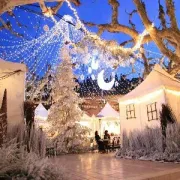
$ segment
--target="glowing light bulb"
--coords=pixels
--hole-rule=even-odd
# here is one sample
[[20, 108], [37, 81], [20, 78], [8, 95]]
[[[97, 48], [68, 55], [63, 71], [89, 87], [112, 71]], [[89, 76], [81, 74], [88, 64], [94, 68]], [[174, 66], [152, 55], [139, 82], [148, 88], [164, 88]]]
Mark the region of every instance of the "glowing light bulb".
[[92, 72], [92, 68], [90, 67], [88, 67], [88, 73], [91, 74]]

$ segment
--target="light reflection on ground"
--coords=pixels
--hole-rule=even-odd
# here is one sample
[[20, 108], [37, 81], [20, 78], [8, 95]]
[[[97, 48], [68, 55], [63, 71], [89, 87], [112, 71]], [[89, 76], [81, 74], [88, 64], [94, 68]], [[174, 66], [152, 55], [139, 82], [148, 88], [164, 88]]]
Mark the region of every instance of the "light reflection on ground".
[[[165, 180], [175, 180], [180, 178], [180, 165], [171, 163], [163, 163], [144, 161], [132, 160], [128, 160], [115, 158], [113, 153], [106, 154], [92, 153], [87, 154], [67, 155], [60, 156], [52, 159], [53, 163], [57, 163], [58, 165], [63, 167], [66, 173], [71, 176], [70, 180], [138, 180], [142, 179]], [[161, 176], [169, 173], [170, 175], [166, 175], [166, 177], [158, 178], [151, 178], [154, 177]], [[172, 176], [172, 173], [176, 175]]]

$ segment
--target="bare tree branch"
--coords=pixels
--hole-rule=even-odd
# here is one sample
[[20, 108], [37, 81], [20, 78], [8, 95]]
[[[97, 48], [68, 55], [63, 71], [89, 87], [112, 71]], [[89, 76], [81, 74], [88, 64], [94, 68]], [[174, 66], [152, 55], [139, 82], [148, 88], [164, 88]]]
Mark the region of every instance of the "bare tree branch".
[[175, 75], [174, 76], [178, 73], [180, 72], [180, 64], [179, 64], [174, 67], [168, 70], [170, 71], [168, 71], [171, 75]]
[[[39, 3], [41, 7], [43, 12], [45, 12], [47, 9], [44, 3], [45, 2], [64, 2], [64, 0], [5, 0], [7, 1], [1, 0], [0, 3], [0, 14], [4, 14], [3, 13], [13, 9], [14, 7], [24, 5], [36, 3]], [[81, 5], [80, 4], [80, 1], [78, 0], [68, 0], [77, 6]]]
[[16, 36], [21, 37], [22, 37], [24, 36], [12, 30], [12, 28], [10, 22], [8, 22], [6, 23], [0, 16], [0, 21], [2, 24], [1, 29], [6, 29], [10, 31], [10, 32]]
[[119, 4], [118, 0], [108, 0], [110, 5], [111, 5], [112, 9], [112, 24], [118, 24], [118, 10]]
[[125, 41], [121, 43], [120, 42], [120, 46], [124, 46], [128, 44], [133, 42], [134, 44], [134, 40], [132, 39]]
[[143, 77], [145, 77], [150, 73], [149, 60], [146, 56], [145, 53], [143, 45], [142, 45], [140, 50], [142, 58], [144, 62], [144, 70]]
[[131, 25], [132, 29], [135, 29], [135, 25], [132, 21], [133, 14], [137, 13], [137, 10], [134, 10], [130, 13], [129, 14], [126, 10], [126, 12], [129, 16], [129, 24]]
[[158, 0], [159, 8], [159, 18], [161, 22], [163, 28], [166, 28], [166, 22], [164, 9], [160, 2], [160, 0]]
[[[152, 27], [152, 23], [147, 14], [146, 9], [145, 3], [141, 0], [132, 0], [137, 8], [130, 13], [129, 14], [129, 22], [130, 26], [123, 25], [118, 22], [119, 13], [118, 9], [120, 5], [118, 0], [107, 0], [112, 9], [112, 19], [110, 23], [100, 24], [96, 24], [89, 22], [84, 24], [91, 26], [96, 26], [98, 29], [98, 34], [100, 37], [105, 30], [111, 33], [122, 33], [126, 34], [130, 36], [130, 40], [127, 40], [119, 45], [124, 46], [129, 43], [133, 43], [134, 46], [138, 42], [140, 33], [136, 30], [136, 26], [132, 21], [132, 17], [134, 13], [137, 13], [140, 17], [145, 28], [149, 33], [149, 34], [144, 37], [142, 43], [141, 41], [141, 46], [142, 52], [140, 52], [144, 61], [146, 72], [149, 72], [150, 67], [148, 58], [143, 50], [143, 44], [148, 42], [153, 41], [164, 55], [169, 58], [169, 60], [174, 62], [175, 66], [171, 70], [173, 73], [179, 68], [180, 64], [180, 45], [179, 41], [180, 37], [180, 31], [179, 31], [175, 14], [175, 6], [173, 0], [166, 0], [166, 6], [167, 12], [166, 12], [170, 19], [171, 27], [167, 27], [167, 23], [166, 21], [164, 7], [161, 5], [160, 0], [158, 0], [159, 6], [159, 18], [161, 22], [161, 28]], [[28, 4], [39, 3], [41, 8], [44, 15], [52, 14], [56, 14], [63, 4], [64, 0], [9, 0], [3, 1], [5, 0], [0, 0], [0, 14], [4, 13], [4, 12], [8, 11], [16, 6], [19, 6]], [[12, 34], [19, 35], [13, 31], [10, 22], [5, 22], [0, 18], [1, 25], [0, 29], [5, 28], [11, 31]], [[57, 5], [53, 7], [46, 7], [45, 2], [57, 2]], [[80, 0], [68, 0], [76, 5], [80, 5]], [[23, 26], [18, 20], [17, 25], [19, 26]], [[169, 45], [175, 49], [173, 52]], [[107, 44], [111, 42], [107, 40]], [[168, 46], [166, 45], [168, 42]]]
[[178, 29], [178, 27], [175, 13], [175, 9], [173, 0], [166, 0], [167, 13], [170, 18], [172, 28]]
[[63, 2], [58, 2], [56, 6], [52, 8], [54, 14], [58, 14], [57, 13], [63, 4]]
[[134, 30], [127, 26], [118, 24], [95, 24], [91, 22], [84, 22], [85, 25], [92, 27], [94, 26], [101, 30], [101, 32], [106, 30], [107, 31], [113, 33], [117, 33], [121, 32], [125, 34], [129, 35], [135, 40], [139, 39], [138, 38], [139, 33], [135, 30]]
[[7, 14], [16, 20], [16, 24], [20, 27], [26, 27], [27, 29], [27, 26], [22, 24], [18, 19], [14, 13], [12, 12], [14, 11], [8, 11]]
[[136, 6], [138, 13], [140, 16], [146, 29], [149, 33], [152, 39], [160, 50], [162, 50], [160, 51], [170, 59], [174, 61], [175, 63], [179, 64], [180, 62], [180, 54], [176, 54], [171, 51], [172, 50], [167, 49], [165, 45], [164, 44], [163, 38], [164, 40], [165, 38], [164, 36], [164, 39], [160, 33], [161, 32], [156, 29], [158, 28], [152, 27], [152, 23], [149, 19], [147, 15], [146, 9], [145, 8], [145, 4], [139, 0], [133, 0]]

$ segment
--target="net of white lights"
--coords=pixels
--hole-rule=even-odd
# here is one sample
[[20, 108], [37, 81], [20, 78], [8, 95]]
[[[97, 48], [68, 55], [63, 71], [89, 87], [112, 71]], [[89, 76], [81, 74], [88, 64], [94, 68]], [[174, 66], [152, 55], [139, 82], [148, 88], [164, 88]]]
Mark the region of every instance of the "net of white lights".
[[[77, 74], [80, 81], [84, 81], [88, 75], [93, 81], [96, 80], [101, 90], [109, 90], [113, 88], [113, 86], [119, 86], [118, 82], [114, 78], [116, 71], [115, 67], [119, 65], [124, 66], [122, 67], [131, 65], [132, 67], [140, 70], [141, 68], [136, 65], [135, 59], [129, 57], [130, 54], [134, 54], [136, 57], [140, 58], [137, 50], [140, 46], [144, 36], [148, 33], [145, 31], [139, 36], [139, 40], [133, 48], [124, 48], [115, 44], [108, 44], [98, 36], [88, 31], [80, 20], [76, 11], [67, 0], [68, 7], [74, 12], [75, 21], [71, 16], [65, 16], [59, 20], [48, 13], [49, 18], [36, 14], [33, 15], [36, 21], [31, 20], [32, 16], [25, 10], [27, 14], [28, 22], [34, 30], [40, 32], [35, 39], [29, 32], [25, 25], [18, 26], [19, 30], [23, 36], [23, 38], [16, 38], [13, 36], [9, 36], [8, 31], [2, 31], [5, 35], [3, 39], [1, 39], [0, 52], [0, 58], [11, 61], [14, 61], [24, 63], [28, 66], [29, 71], [27, 77], [28, 86], [36, 84], [36, 89], [30, 95], [36, 96], [39, 92], [43, 85], [47, 83], [47, 79], [39, 81], [33, 76], [38, 75], [48, 77], [48, 75], [53, 73], [53, 67], [51, 71], [47, 70], [47, 66], [55, 67], [59, 62], [59, 53], [61, 48], [66, 42], [70, 42], [72, 61], [75, 65], [75, 73]], [[105, 82], [103, 77], [105, 72], [104, 69], [108, 67], [113, 69], [111, 81], [109, 83]], [[74, 27], [66, 22], [70, 22], [76, 25]], [[87, 70], [82, 72], [82, 66]], [[47, 20], [50, 24], [46, 25]], [[40, 26], [40, 24], [44, 24], [44, 26]]]

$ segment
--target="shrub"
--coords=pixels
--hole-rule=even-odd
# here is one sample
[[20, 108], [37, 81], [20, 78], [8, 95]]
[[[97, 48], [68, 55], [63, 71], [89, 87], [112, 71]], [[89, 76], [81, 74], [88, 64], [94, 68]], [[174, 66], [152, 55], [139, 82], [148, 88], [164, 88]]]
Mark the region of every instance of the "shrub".
[[0, 150], [0, 160], [1, 158], [0, 165], [0, 178], [3, 179], [28, 179], [55, 180], [64, 180], [65, 178], [63, 174], [55, 165], [51, 164], [48, 158], [42, 158], [33, 152], [28, 153], [25, 147], [21, 145], [19, 148], [19, 144], [15, 143], [16, 139], [15, 138], [13, 141], [12, 139], [9, 143], [3, 144], [3, 145]]
[[180, 124], [176, 123], [172, 124], [168, 124], [167, 126], [166, 133], [166, 140], [165, 138], [166, 147], [164, 151], [163, 146], [162, 139], [163, 141], [161, 127], [151, 128], [146, 128], [142, 131], [134, 131], [128, 134], [125, 132], [123, 132], [122, 142], [122, 146], [120, 150], [117, 152], [117, 156], [129, 158], [142, 159], [152, 160], [165, 161], [176, 161], [180, 162]]
[[[31, 130], [30, 137], [28, 135], [25, 126], [18, 126], [16, 127], [15, 127], [8, 133], [6, 141], [2, 146], [0, 149], [0, 179], [20, 179], [24, 180], [28, 179], [47, 180], [63, 180], [67, 179], [67, 177], [65, 178], [63, 171], [60, 167], [57, 167], [51, 163], [49, 159], [44, 157], [45, 156], [46, 146], [46, 140], [45, 136], [41, 130], [33, 129]], [[29, 147], [30, 151], [29, 153], [27, 146]]]
[[26, 147], [26, 148], [29, 152], [33, 152], [37, 154], [38, 156], [45, 157], [46, 151], [46, 137], [44, 133], [41, 129], [31, 128], [30, 136], [28, 133], [25, 125], [19, 125], [14, 127], [9, 131], [9, 132], [7, 136], [7, 142], [13, 140], [11, 139], [16, 139], [16, 143], [20, 146], [22, 145]]

